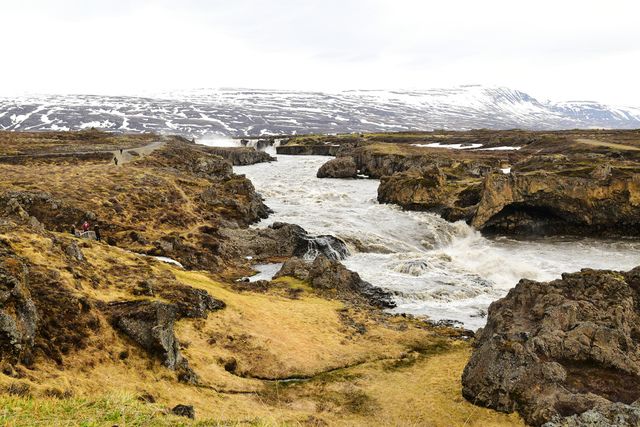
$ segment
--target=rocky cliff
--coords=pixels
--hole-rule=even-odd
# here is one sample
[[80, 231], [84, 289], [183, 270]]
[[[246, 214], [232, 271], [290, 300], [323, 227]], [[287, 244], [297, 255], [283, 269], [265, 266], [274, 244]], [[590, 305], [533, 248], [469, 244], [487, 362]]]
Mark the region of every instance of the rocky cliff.
[[[478, 229], [488, 233], [513, 234], [589, 234], [634, 236], [640, 234], [640, 174], [638, 148], [640, 137], [635, 132], [613, 131], [609, 133], [579, 134], [568, 132], [546, 133], [477, 131], [464, 135], [432, 134], [428, 136], [410, 133], [392, 136], [363, 136], [359, 143], [347, 142], [337, 158], [326, 163], [318, 172], [318, 177], [353, 177], [359, 174], [380, 179], [378, 202], [397, 204], [408, 210], [432, 211], [451, 221], [464, 220]], [[579, 138], [597, 136], [600, 140]], [[608, 141], [624, 141], [625, 145]]]
[[604, 414], [615, 411], [619, 420], [637, 419], [640, 409], [629, 407], [640, 398], [640, 267], [628, 272], [604, 271], [585, 269], [578, 273], [563, 274], [562, 279], [547, 283], [541, 283], [523, 279], [506, 297], [491, 304], [486, 327], [478, 333], [473, 345], [475, 349], [464, 371], [462, 378], [464, 397], [473, 403], [506, 412], [518, 411], [528, 423], [537, 426], [561, 417], [569, 417], [590, 410]]

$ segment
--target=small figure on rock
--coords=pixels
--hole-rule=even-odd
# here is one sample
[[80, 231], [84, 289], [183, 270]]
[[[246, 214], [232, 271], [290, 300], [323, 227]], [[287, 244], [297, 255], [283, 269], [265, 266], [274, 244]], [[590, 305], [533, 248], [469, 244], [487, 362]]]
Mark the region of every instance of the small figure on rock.
[[89, 230], [89, 225], [87, 221], [85, 221], [82, 227], [83, 232], [85, 232]]
[[94, 227], [94, 231], [96, 238], [97, 241], [100, 242], [101, 242], [101, 238], [99, 225], [97, 223]]
[[116, 166], [118, 165], [118, 161], [117, 157], [114, 157], [114, 162]]
[[122, 147], [120, 150], [120, 154], [123, 154], [123, 150]]

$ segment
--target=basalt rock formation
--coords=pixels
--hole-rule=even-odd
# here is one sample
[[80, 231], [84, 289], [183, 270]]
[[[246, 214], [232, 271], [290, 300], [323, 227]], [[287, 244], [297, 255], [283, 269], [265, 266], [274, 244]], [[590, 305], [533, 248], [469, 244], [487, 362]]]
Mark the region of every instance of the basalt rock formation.
[[248, 165], [259, 163], [275, 161], [277, 159], [263, 151], [259, 151], [253, 148], [239, 147], [222, 148], [214, 147], [202, 147], [200, 150], [223, 158], [231, 162], [233, 166]]
[[464, 397], [471, 402], [505, 412], [518, 411], [528, 423], [536, 426], [565, 417], [570, 417], [592, 410], [606, 417], [613, 412], [628, 420], [637, 419], [640, 391], [640, 267], [628, 272], [604, 271], [585, 269], [577, 273], [563, 274], [561, 279], [546, 283], [541, 283], [523, 279], [502, 299], [491, 304], [486, 327], [478, 332], [473, 345], [475, 349], [463, 373], [462, 380]]
[[[583, 234], [603, 232], [627, 235], [637, 235], [640, 231], [640, 175], [611, 177], [611, 172], [603, 175], [581, 177], [545, 172], [537, 172], [526, 174], [492, 174], [485, 179], [480, 200], [471, 220], [471, 225], [483, 230], [500, 232], [514, 230], [531, 233], [540, 232], [573, 232], [577, 234]], [[594, 171], [612, 170], [608, 164], [601, 164]]]
[[[475, 131], [468, 135], [428, 134], [363, 137], [361, 143], [353, 144], [351, 136], [345, 146], [354, 147], [340, 151], [338, 158], [327, 163], [318, 171], [318, 176], [331, 177], [343, 171], [335, 166], [345, 164], [350, 157], [360, 174], [379, 179], [378, 202], [401, 205], [404, 209], [436, 212], [449, 221], [463, 220], [478, 229], [488, 233], [511, 234], [559, 234], [640, 235], [640, 173], [637, 134], [629, 131], [593, 132], [562, 132], [552, 133]], [[443, 149], [444, 145], [459, 147], [464, 149]]]
[[277, 222], [266, 228], [262, 229], [242, 229], [238, 228], [221, 230], [221, 234], [225, 239], [222, 243], [221, 250], [237, 259], [247, 258], [256, 261], [262, 261], [274, 258], [302, 257], [312, 259], [321, 254], [330, 259], [344, 259], [350, 253], [345, 243], [333, 236], [327, 235], [314, 236], [309, 234], [301, 227], [296, 225]]
[[600, 234], [638, 235], [640, 231], [640, 175], [612, 177], [597, 179], [590, 176], [568, 176], [553, 172], [515, 173], [505, 174], [500, 172], [487, 175], [481, 182], [459, 182], [447, 180], [445, 174], [436, 172], [432, 168], [413, 170], [382, 178], [378, 193], [378, 201], [398, 204], [409, 210], [427, 210], [437, 212], [449, 220], [465, 220], [478, 229], [488, 232], [528, 234]]
[[382, 202], [398, 204], [409, 210], [431, 210], [441, 212], [448, 208], [446, 201], [446, 177], [436, 165], [428, 166], [423, 169], [413, 169], [403, 172], [399, 172], [391, 176], [384, 176], [381, 180], [381, 184], [378, 190], [378, 200]]
[[317, 155], [332, 156], [336, 155], [339, 151], [340, 147], [336, 146], [326, 145], [285, 145], [276, 147], [276, 154], [293, 155]]
[[39, 317], [35, 306], [28, 289], [28, 277], [29, 273], [28, 264], [15, 255], [11, 249], [11, 245], [7, 242], [2, 242], [0, 252], [0, 359], [14, 363], [28, 354], [34, 345]]
[[374, 286], [360, 278], [359, 274], [348, 269], [337, 260], [331, 260], [320, 253], [313, 261], [306, 261], [295, 257], [291, 258], [284, 263], [281, 269], [274, 277], [291, 276], [301, 280], [309, 280], [313, 288], [324, 290], [334, 290], [343, 294], [355, 294], [361, 296], [371, 305], [375, 307], [388, 308], [392, 308], [396, 306], [391, 295], [382, 289]]
[[358, 174], [358, 170], [355, 161], [350, 157], [337, 157], [321, 166], [317, 173], [317, 178], [355, 178]]

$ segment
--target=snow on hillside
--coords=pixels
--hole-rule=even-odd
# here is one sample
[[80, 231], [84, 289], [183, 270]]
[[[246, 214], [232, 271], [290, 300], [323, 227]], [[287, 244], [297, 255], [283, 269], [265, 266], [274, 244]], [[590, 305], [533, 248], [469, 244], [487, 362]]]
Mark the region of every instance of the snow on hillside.
[[539, 130], [582, 128], [640, 128], [640, 108], [614, 107], [592, 102], [567, 102], [559, 103], [541, 102], [523, 92], [501, 87], [462, 86], [448, 89], [412, 90], [352, 90], [335, 93], [250, 89], [202, 89], [149, 94], [142, 96], [38, 95], [0, 98], [0, 130], [42, 131], [46, 130], [95, 128], [119, 132], [147, 132], [179, 134], [190, 137], [215, 136], [234, 136], [303, 133], [331, 133], [445, 129], [460, 130], [483, 128], [502, 129], [517, 128]]

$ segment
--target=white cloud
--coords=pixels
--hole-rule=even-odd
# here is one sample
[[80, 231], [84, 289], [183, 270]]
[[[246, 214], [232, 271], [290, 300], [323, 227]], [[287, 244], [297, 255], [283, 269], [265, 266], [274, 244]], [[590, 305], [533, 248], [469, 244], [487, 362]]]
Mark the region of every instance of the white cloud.
[[1, 70], [0, 94], [14, 91], [117, 93], [178, 88], [231, 86], [306, 89], [387, 88], [426, 88], [474, 83], [500, 84], [529, 92], [532, 96], [553, 99], [590, 98], [605, 102], [640, 106], [640, 86], [633, 84], [640, 55], [640, 29], [635, 22], [640, 6], [635, 0], [610, 0], [606, 3], [590, 0], [542, 0], [535, 2], [489, 1], [341, 0], [236, 0], [232, 2], [224, 0], [137, 0], [87, 1], [0, 0], [4, 17], [0, 35], [5, 42], [3, 54], [7, 64]]

